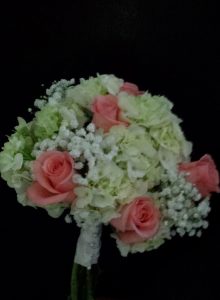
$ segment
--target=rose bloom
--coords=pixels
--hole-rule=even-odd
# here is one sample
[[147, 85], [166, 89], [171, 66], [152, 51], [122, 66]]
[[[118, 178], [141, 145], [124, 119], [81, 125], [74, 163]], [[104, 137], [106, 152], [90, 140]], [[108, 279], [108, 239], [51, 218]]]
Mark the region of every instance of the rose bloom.
[[96, 96], [92, 105], [93, 118], [92, 122], [94, 123], [97, 128], [101, 128], [105, 131], [103, 132], [108, 132], [111, 127], [115, 125], [123, 125], [127, 126], [128, 124], [127, 122], [120, 119], [120, 114], [121, 112], [117, 102], [118, 102], [118, 100], [116, 96], [111, 95], [108, 95], [104, 96]]
[[138, 86], [132, 83], [126, 82], [125, 82], [120, 89], [120, 91], [122, 91], [126, 92], [131, 95], [137, 96], [143, 93], [141, 91], [140, 92]]
[[129, 244], [141, 242], [146, 240], [154, 236], [157, 232], [159, 228], [160, 224], [160, 213], [158, 208], [154, 205], [153, 201], [150, 197], [146, 196], [141, 196], [135, 198], [132, 202], [122, 207], [120, 212], [121, 216], [112, 220], [111, 225], [116, 229], [118, 237], [123, 243]]
[[200, 160], [193, 162], [187, 163], [183, 163], [179, 165], [179, 170], [188, 173], [186, 179], [190, 182], [196, 186], [200, 193], [203, 197], [209, 196], [211, 192], [220, 192], [219, 183], [219, 174], [217, 170], [214, 162], [211, 156], [207, 154], [200, 159]]
[[74, 162], [71, 156], [67, 152], [53, 151], [48, 151], [43, 153], [33, 162], [33, 173], [35, 180], [31, 186], [27, 190], [27, 196], [30, 201], [37, 205], [42, 206], [62, 202], [73, 202], [75, 196], [73, 191], [74, 189], [74, 183], [72, 182], [72, 178], [74, 171]]

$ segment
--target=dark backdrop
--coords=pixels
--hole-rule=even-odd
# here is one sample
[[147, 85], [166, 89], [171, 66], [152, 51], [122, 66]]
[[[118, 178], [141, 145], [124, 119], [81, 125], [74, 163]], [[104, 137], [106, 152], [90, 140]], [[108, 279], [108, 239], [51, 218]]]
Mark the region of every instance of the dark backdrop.
[[[2, 9], [4, 34], [1, 38], [1, 61], [1, 72], [4, 78], [1, 82], [1, 103], [0, 134], [1, 146], [6, 139], [5, 135], [10, 133], [15, 124], [17, 115], [29, 118], [27, 108], [31, 106], [35, 98], [42, 94], [41, 84], [49, 85], [54, 79], [87, 77], [98, 73], [113, 73], [117, 76], [138, 84], [141, 89], [147, 89], [154, 94], [165, 94], [175, 105], [175, 112], [184, 120], [183, 127], [188, 139], [194, 142], [193, 159], [197, 159], [205, 153], [211, 153], [220, 169], [219, 123], [220, 114], [219, 93], [219, 49], [217, 45], [218, 35], [218, 10], [215, 1], [140, 1], [136, 0], [90, 1], [56, 1], [45, 3], [30, 1], [27, 5], [20, 1], [7, 3]], [[220, 299], [219, 283], [220, 251], [220, 200], [218, 195], [212, 198], [212, 211], [210, 215], [210, 226], [200, 239], [178, 238], [168, 242], [157, 251], [130, 256], [126, 259], [120, 257], [113, 240], [104, 234], [100, 262], [102, 274], [97, 291], [97, 295], [119, 299], [149, 300], [166, 299], [173, 300]], [[78, 231], [74, 225], [65, 224], [63, 220], [49, 218], [45, 212], [39, 209], [24, 208], [16, 202], [15, 193], [0, 180], [1, 202], [0, 214], [1, 256], [1, 299], [6, 300], [16, 299], [41, 300], [64, 300], [68, 293], [71, 268]]]

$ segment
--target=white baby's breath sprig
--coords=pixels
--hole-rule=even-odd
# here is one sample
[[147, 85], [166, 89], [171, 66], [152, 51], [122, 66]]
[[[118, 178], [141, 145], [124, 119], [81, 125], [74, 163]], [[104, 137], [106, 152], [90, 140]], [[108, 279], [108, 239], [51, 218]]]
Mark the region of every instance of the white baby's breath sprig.
[[182, 173], [176, 174], [176, 179], [170, 177], [168, 172], [163, 179], [163, 188], [159, 195], [161, 205], [165, 219], [170, 220], [172, 225], [172, 236], [175, 232], [181, 236], [187, 234], [191, 236], [197, 235], [199, 238], [201, 235], [201, 229], [204, 229], [208, 227], [208, 222], [204, 219], [206, 219], [210, 210], [210, 204], [209, 197], [203, 198], [195, 186], [186, 180], [186, 174]]

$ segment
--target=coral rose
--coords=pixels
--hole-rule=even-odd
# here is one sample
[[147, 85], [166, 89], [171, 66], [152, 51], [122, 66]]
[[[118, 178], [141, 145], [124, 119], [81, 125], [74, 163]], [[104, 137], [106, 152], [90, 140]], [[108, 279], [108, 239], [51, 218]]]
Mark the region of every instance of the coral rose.
[[127, 126], [129, 124], [128, 123], [120, 119], [120, 114], [121, 112], [117, 102], [118, 102], [118, 100], [116, 96], [111, 95], [108, 95], [104, 96], [96, 96], [92, 105], [93, 118], [92, 122], [94, 123], [97, 128], [101, 128], [105, 131], [103, 132], [108, 132], [111, 127], [115, 125], [123, 125]]
[[207, 154], [200, 159], [200, 160], [193, 162], [187, 163], [183, 163], [179, 165], [179, 170], [188, 173], [187, 177], [186, 177], [188, 181], [195, 185], [199, 191], [201, 195], [205, 197], [210, 195], [211, 192], [220, 192], [219, 183], [219, 174], [217, 170], [214, 162], [211, 156]]
[[74, 162], [71, 156], [67, 152], [53, 151], [48, 151], [42, 153], [33, 164], [33, 173], [35, 180], [32, 185], [28, 188], [27, 193], [27, 198], [35, 204], [41, 206], [62, 202], [73, 202], [75, 196], [73, 191], [74, 189], [74, 183], [72, 182], [72, 178], [74, 170]]
[[144, 241], [154, 236], [157, 232], [159, 228], [160, 224], [160, 213], [158, 209], [154, 204], [152, 198], [145, 196], [141, 196], [136, 198], [130, 203], [126, 205], [120, 210], [121, 216], [112, 220], [111, 222], [112, 226], [116, 228], [117, 234], [120, 240], [126, 244], [130, 244]]

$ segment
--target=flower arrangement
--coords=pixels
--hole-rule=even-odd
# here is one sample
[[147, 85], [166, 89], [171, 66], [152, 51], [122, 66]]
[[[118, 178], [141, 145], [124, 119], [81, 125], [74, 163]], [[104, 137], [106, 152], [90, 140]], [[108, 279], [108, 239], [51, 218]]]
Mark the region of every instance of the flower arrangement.
[[197, 161], [191, 162], [190, 157], [192, 145], [185, 137], [180, 126], [181, 121], [172, 111], [173, 104], [164, 96], [153, 96], [148, 92], [143, 92], [134, 84], [126, 82], [112, 75], [98, 75], [87, 80], [83, 79], [76, 86], [74, 80], [54, 82], [42, 98], [35, 101], [36, 110], [32, 121], [27, 122], [20, 117], [14, 132], [5, 144], [0, 155], [0, 170], [2, 178], [16, 191], [18, 200], [21, 204], [44, 208], [53, 217], [65, 216], [66, 222], [74, 221], [81, 229], [75, 255], [70, 299], [93, 299], [89, 277], [91, 268], [98, 260], [101, 243], [101, 229], [103, 225], [112, 227], [112, 235], [122, 256], [126, 256], [130, 253], [150, 251], [157, 248], [166, 241], [177, 235], [201, 236], [202, 232], [208, 225], [207, 217], [210, 210], [210, 197], [212, 192], [219, 192], [219, 175], [212, 157], [208, 153]]

